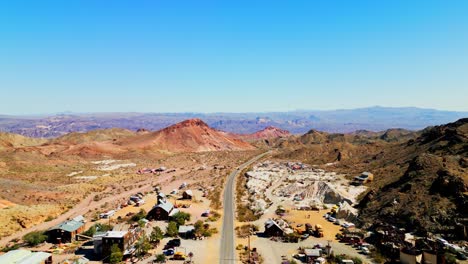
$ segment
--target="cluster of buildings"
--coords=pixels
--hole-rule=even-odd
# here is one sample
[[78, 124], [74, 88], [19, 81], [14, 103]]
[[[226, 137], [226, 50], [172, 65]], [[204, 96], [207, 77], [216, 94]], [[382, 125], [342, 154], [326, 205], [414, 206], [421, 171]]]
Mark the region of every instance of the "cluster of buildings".
[[376, 224], [373, 228], [372, 236], [368, 239], [386, 256], [393, 260], [399, 261], [403, 264], [415, 264], [428, 263], [433, 264], [446, 263], [446, 253], [448, 252], [453, 254], [460, 259], [466, 259], [466, 248], [465, 250], [458, 246], [447, 242], [447, 241], [441, 238], [416, 237], [410, 233], [407, 233], [404, 229], [400, 229], [394, 226], [386, 224]]

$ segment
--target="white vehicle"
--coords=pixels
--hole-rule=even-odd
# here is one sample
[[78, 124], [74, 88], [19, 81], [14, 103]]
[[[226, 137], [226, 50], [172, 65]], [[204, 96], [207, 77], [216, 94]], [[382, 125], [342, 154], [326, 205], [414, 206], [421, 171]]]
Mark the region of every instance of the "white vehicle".
[[100, 218], [105, 219], [112, 217], [115, 213], [115, 210], [112, 210], [105, 213], [101, 213], [100, 216], [99, 214]]
[[370, 250], [366, 247], [363, 247], [361, 248], [362, 254], [366, 255], [370, 254]]
[[448, 241], [442, 238], [436, 238], [436, 241], [444, 245], [448, 245], [449, 244]]
[[332, 217], [330, 217], [329, 216], [328, 221], [332, 222], [332, 223], [336, 221], [336, 218]]

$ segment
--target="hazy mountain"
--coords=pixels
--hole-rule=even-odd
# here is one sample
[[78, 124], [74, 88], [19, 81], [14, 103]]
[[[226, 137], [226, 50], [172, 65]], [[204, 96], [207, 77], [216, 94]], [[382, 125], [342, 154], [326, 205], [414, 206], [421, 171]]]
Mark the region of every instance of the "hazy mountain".
[[193, 113], [113, 113], [59, 114], [51, 116], [34, 117], [22, 116], [0, 116], [0, 131], [15, 133], [32, 137], [57, 137], [72, 132], [84, 132], [97, 129], [121, 128], [135, 131], [142, 128], [149, 130], [158, 130], [184, 120], [194, 118], [200, 118], [210, 126], [216, 129], [238, 134], [250, 134], [270, 126], [290, 131], [294, 134], [301, 134], [313, 129], [327, 132], [346, 133], [358, 130], [380, 131], [392, 128], [399, 128], [411, 130], [418, 130], [430, 126], [451, 122], [464, 117], [468, 117], [468, 112], [441, 111], [432, 109], [404, 108], [371, 107], [365, 108], [344, 110], [314, 111], [275, 112], [267, 113], [215, 113], [211, 114]]

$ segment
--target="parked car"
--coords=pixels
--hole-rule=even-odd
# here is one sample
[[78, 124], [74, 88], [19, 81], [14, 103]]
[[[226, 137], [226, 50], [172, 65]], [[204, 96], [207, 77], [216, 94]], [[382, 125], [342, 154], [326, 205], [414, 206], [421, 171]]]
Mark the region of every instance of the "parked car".
[[165, 254], [163, 255], [169, 256], [174, 255], [174, 250], [172, 249], [168, 249], [163, 252]]
[[163, 250], [164, 249], [165, 250], [169, 249], [173, 249], [174, 247], [174, 246], [168, 243], [164, 246]]
[[186, 255], [181, 252], [176, 252], [173, 257], [174, 260], [184, 260], [188, 257]]
[[303, 233], [305, 234], [301, 235], [301, 239], [305, 240], [306, 239], [311, 235], [308, 233]]
[[329, 217], [328, 220], [330, 222], [335, 222], [336, 220], [337, 219], [333, 217]]
[[366, 255], [370, 254], [370, 250], [366, 247], [361, 247], [361, 250], [362, 254]]
[[174, 247], [180, 247], [181, 243], [181, 239], [180, 239], [176, 238], [178, 239], [173, 239], [168, 242], [168, 245], [170, 245]]

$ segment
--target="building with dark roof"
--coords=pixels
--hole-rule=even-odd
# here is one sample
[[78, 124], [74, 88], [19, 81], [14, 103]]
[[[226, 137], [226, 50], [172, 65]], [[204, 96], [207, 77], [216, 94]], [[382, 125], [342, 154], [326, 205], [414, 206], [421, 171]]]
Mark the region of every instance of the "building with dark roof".
[[172, 203], [168, 202], [163, 202], [154, 206], [148, 213], [146, 218], [149, 220], [162, 220], [166, 221], [170, 219], [170, 217], [179, 212], [179, 210], [175, 208], [174, 207]]
[[59, 243], [70, 243], [75, 241], [76, 239], [76, 235], [84, 231], [84, 223], [81, 221], [69, 220], [64, 222], [63, 222], [49, 229], [46, 233], [48, 237], [49, 242], [58, 244]]

